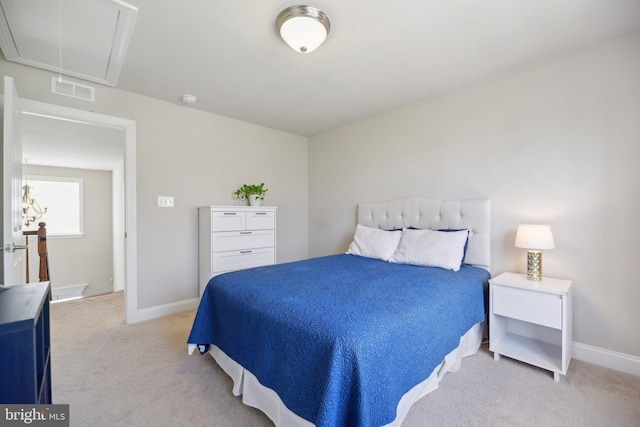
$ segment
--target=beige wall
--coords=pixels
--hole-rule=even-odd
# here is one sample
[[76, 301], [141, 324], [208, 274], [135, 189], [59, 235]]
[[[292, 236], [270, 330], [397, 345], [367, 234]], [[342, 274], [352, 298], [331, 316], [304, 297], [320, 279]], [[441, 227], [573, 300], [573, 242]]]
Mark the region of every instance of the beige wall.
[[[81, 284], [89, 284], [84, 293], [85, 296], [94, 295], [109, 292], [113, 290], [112, 199], [112, 175], [110, 171], [102, 171], [29, 165], [29, 175], [83, 178], [84, 208], [84, 237], [59, 237], [51, 236], [47, 238], [51, 284], [52, 288]], [[30, 237], [30, 273], [31, 281], [37, 281], [39, 261], [36, 237]], [[46, 222], [46, 213], [42, 220]]]
[[310, 257], [345, 251], [355, 228], [356, 203], [379, 201], [410, 195], [445, 198], [486, 197], [492, 201], [492, 273], [526, 271], [526, 251], [514, 248], [515, 229], [519, 223], [550, 223], [556, 242], [556, 250], [544, 252], [544, 275], [574, 280], [574, 341], [640, 357], [640, 312], [637, 307], [640, 296], [636, 267], [640, 229], [637, 225], [640, 204], [640, 33], [568, 54], [436, 97], [427, 101], [364, 120], [309, 139]]
[[[307, 139], [301, 137], [104, 86], [96, 85], [96, 103], [50, 94], [50, 79], [53, 73], [0, 60], [0, 73], [13, 77], [20, 97], [135, 120], [137, 124], [137, 226], [138, 248], [138, 308], [142, 309], [197, 298], [198, 294], [197, 221], [196, 207], [204, 205], [237, 203], [232, 197], [233, 191], [243, 184], [265, 182], [269, 192], [264, 204], [278, 206], [277, 231], [277, 261], [283, 262], [306, 258], [308, 253], [308, 194]], [[157, 196], [175, 196], [175, 208], [157, 208]]]
[[[265, 181], [270, 190], [265, 204], [278, 206], [278, 262], [345, 251], [354, 229], [357, 202], [378, 201], [409, 195], [449, 198], [486, 197], [492, 200], [492, 273], [525, 270], [525, 251], [513, 247], [516, 226], [527, 222], [552, 224], [557, 248], [544, 254], [544, 274], [574, 280], [574, 341], [640, 357], [640, 313], [636, 308], [640, 290], [633, 270], [640, 233], [634, 222], [640, 209], [638, 186], [640, 179], [640, 34], [634, 34], [543, 62], [403, 108], [310, 138], [296, 136], [98, 85], [95, 104], [53, 95], [49, 93], [50, 73], [0, 60], [0, 72], [14, 77], [20, 95], [27, 98], [137, 120], [138, 260], [139, 309], [197, 297], [197, 226], [195, 208], [201, 205], [234, 203], [230, 195], [240, 184]], [[156, 196], [174, 195], [176, 208], [156, 208]]]

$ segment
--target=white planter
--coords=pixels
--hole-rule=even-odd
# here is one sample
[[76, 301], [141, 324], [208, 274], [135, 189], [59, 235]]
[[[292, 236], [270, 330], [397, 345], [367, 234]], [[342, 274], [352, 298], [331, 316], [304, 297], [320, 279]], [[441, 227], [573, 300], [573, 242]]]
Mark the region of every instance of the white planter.
[[252, 194], [253, 195], [249, 195], [249, 205], [252, 206], [260, 206], [262, 200], [258, 197], [260, 196], [256, 195]]

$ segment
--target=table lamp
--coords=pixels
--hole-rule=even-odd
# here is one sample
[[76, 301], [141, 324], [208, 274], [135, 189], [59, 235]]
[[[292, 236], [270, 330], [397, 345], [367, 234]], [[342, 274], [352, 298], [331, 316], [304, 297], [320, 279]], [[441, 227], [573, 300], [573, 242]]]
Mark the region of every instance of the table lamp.
[[549, 225], [526, 225], [518, 225], [516, 236], [515, 247], [528, 249], [527, 262], [527, 280], [540, 281], [542, 278], [542, 250], [555, 248], [553, 236]]

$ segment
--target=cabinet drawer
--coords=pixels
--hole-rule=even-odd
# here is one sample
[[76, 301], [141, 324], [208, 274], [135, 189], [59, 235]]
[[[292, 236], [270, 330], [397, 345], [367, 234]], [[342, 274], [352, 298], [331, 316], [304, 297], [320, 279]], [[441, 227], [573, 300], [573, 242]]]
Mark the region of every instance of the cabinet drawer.
[[492, 285], [492, 292], [493, 314], [499, 315], [557, 329], [561, 329], [562, 325], [562, 298], [560, 295], [520, 289], [496, 285]]
[[275, 264], [275, 251], [273, 247], [267, 248], [249, 250], [222, 252], [212, 253], [212, 275], [218, 274], [224, 272], [232, 271], [261, 266], [270, 265]]
[[221, 232], [216, 232], [212, 233], [212, 247], [216, 252], [221, 251], [239, 250], [248, 249], [269, 247], [274, 246], [274, 230], [259, 230], [257, 231], [243, 231]]
[[211, 216], [211, 227], [212, 231], [224, 231], [241, 230], [245, 230], [246, 226], [246, 216], [244, 212], [239, 212], [230, 211], [226, 212], [213, 212]]
[[246, 218], [246, 230], [275, 229], [275, 212], [257, 211], [255, 212], [248, 212]]

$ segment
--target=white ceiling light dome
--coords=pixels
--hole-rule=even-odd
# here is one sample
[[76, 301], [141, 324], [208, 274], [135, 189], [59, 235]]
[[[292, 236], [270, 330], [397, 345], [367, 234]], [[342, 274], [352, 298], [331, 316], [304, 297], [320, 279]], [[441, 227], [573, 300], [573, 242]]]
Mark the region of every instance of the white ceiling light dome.
[[276, 19], [276, 26], [283, 40], [294, 50], [301, 53], [307, 53], [311, 52], [321, 45], [325, 40], [330, 30], [330, 22], [326, 14], [314, 7], [302, 5], [298, 5], [289, 7], [280, 12]]

